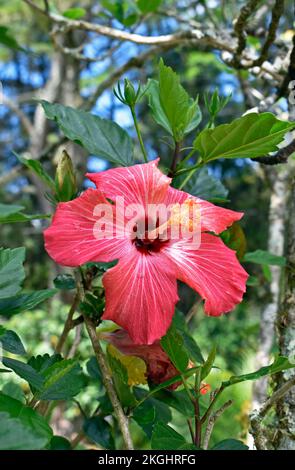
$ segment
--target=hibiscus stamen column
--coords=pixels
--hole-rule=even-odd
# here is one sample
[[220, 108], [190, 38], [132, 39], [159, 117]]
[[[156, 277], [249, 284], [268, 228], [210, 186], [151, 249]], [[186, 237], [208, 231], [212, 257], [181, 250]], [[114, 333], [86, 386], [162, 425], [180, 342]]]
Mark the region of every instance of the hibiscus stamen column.
[[[113, 407], [115, 416], [116, 416], [118, 423], [126, 449], [130, 450], [134, 449], [129, 427], [129, 422], [127, 417], [124, 412], [116, 392], [111, 374], [107, 365], [104, 354], [97, 336], [95, 325], [87, 314], [83, 314], [84, 320], [89, 337], [91, 341], [94, 353], [101, 371], [103, 382]], [[75, 276], [78, 296], [82, 301], [85, 297], [84, 289], [79, 270], [75, 270]]]

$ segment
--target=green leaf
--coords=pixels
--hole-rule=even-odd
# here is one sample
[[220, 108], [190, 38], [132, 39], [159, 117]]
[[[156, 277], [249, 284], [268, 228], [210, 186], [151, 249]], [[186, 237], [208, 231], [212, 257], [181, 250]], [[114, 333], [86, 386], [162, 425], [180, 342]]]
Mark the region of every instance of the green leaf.
[[75, 20], [82, 18], [87, 13], [85, 9], [80, 7], [75, 7], [77, 8], [70, 8], [64, 11], [63, 14], [64, 17]]
[[290, 130], [295, 127], [294, 123], [287, 122], [279, 120], [271, 113], [266, 113], [258, 114], [253, 112], [235, 120], [229, 124], [225, 124], [218, 126], [213, 129], [205, 129], [199, 134], [193, 143], [195, 150], [199, 151], [201, 157], [204, 162], [208, 162], [220, 158], [256, 158], [277, 150], [277, 146], [283, 139], [285, 134]]
[[5, 26], [0, 25], [0, 44], [2, 44], [9, 48], [10, 49], [15, 50], [19, 50], [24, 51], [24, 49], [20, 46], [15, 38], [10, 34], [9, 29]]
[[71, 443], [65, 438], [61, 436], [53, 436], [50, 442], [49, 446], [49, 450], [72, 450]]
[[4, 217], [0, 217], [0, 224], [17, 223], [19, 222], [24, 223], [33, 220], [48, 219], [52, 216], [49, 214], [24, 214], [20, 212], [18, 213], [12, 214], [8, 216]]
[[249, 447], [246, 445], [241, 441], [234, 439], [225, 439], [216, 444], [211, 450], [249, 450]]
[[43, 100], [41, 103], [48, 119], [55, 120], [67, 138], [77, 143], [85, 148], [90, 153], [105, 159], [118, 165], [127, 166], [133, 164], [133, 156], [132, 141], [129, 135], [118, 125], [110, 120], [102, 119], [90, 113], [84, 111], [78, 110], [58, 104], [52, 104]]
[[[9, 317], [18, 313], [32, 309], [42, 302], [50, 298], [58, 292], [57, 289], [46, 289], [38, 291], [30, 292], [25, 292], [17, 295], [17, 296], [6, 299], [0, 300], [0, 311], [2, 316]], [[1, 251], [0, 254], [1, 257]]]
[[[25, 274], [23, 264], [25, 257], [25, 248], [21, 247], [20, 248], [10, 249], [6, 249], [0, 248], [0, 299], [1, 299], [13, 296], [18, 293], [21, 289], [21, 284], [25, 278]], [[0, 307], [0, 313], [2, 313], [1, 305]]]
[[135, 404], [135, 398], [130, 389], [128, 385], [128, 373], [126, 367], [115, 357], [110, 353], [108, 347], [107, 352], [107, 357], [110, 369], [111, 370], [116, 389], [120, 400], [123, 406], [131, 406]]
[[0, 219], [4, 218], [11, 215], [19, 212], [23, 210], [25, 206], [6, 204], [0, 203]]
[[148, 97], [149, 103], [150, 109], [151, 107], [153, 117], [156, 122], [166, 130], [169, 134], [174, 135], [172, 130], [168, 119], [161, 105], [160, 101], [159, 82], [153, 79], [149, 79], [146, 91]]
[[194, 407], [186, 391], [187, 390], [175, 391], [166, 390], [162, 390], [154, 396], [159, 400], [167, 404], [168, 406], [173, 408], [180, 412], [183, 417], [190, 417], [194, 416], [195, 412]]
[[196, 363], [203, 364], [205, 361], [201, 352], [200, 348], [192, 336], [185, 332], [181, 332], [184, 341], [184, 345], [189, 356], [192, 361]]
[[206, 361], [204, 365], [202, 366], [201, 371], [201, 380], [205, 379], [209, 374], [211, 371], [212, 367], [213, 367], [216, 355], [216, 347], [214, 346], [210, 352]]
[[155, 424], [151, 442], [151, 448], [154, 450], [177, 450], [187, 443], [186, 442], [183, 436], [178, 433], [172, 428], [169, 425], [159, 422]]
[[222, 383], [222, 387], [225, 388], [234, 384], [250, 380], [256, 380], [264, 376], [275, 374], [282, 371], [295, 367], [295, 364], [290, 362], [288, 358], [283, 356], [278, 356], [271, 365], [263, 367], [254, 372], [237, 376], [233, 376], [228, 380]]
[[147, 400], [140, 405], [136, 408], [135, 409], [132, 416], [135, 421], [140, 425], [147, 425], [153, 423], [154, 423], [156, 416], [156, 412], [155, 407], [150, 404]]
[[226, 199], [228, 195], [228, 191], [218, 179], [209, 174], [207, 167], [204, 167], [199, 170], [195, 172], [186, 185], [185, 184], [184, 190], [191, 194], [191, 195], [199, 197], [199, 198], [213, 202], [222, 202]]
[[47, 352], [46, 354], [42, 355], [33, 356], [29, 358], [28, 364], [33, 367], [36, 371], [41, 373], [42, 374], [54, 364], [58, 362], [62, 361], [62, 356], [59, 354], [54, 354], [50, 356]]
[[52, 431], [43, 417], [37, 414], [37, 412], [30, 408], [25, 406], [20, 402], [0, 392], [0, 450], [34, 450], [43, 449], [48, 444], [52, 437]]
[[5, 329], [5, 328], [0, 325], [0, 344], [4, 350], [14, 354], [21, 355], [25, 355], [26, 351], [19, 337], [14, 331]]
[[2, 360], [3, 365], [11, 369], [20, 377], [27, 381], [34, 389], [41, 390], [43, 383], [43, 377], [35, 370], [30, 365], [20, 361], [7, 357], [3, 357]]
[[64, 290], [70, 290], [75, 288], [76, 286], [75, 279], [69, 274], [60, 274], [53, 281], [56, 288]]
[[82, 373], [81, 367], [75, 359], [70, 359], [68, 360], [64, 360], [57, 362], [45, 370], [42, 374], [44, 378], [44, 383], [41, 391], [37, 398], [44, 400], [66, 400], [75, 396], [82, 390], [85, 385], [85, 379]]
[[97, 360], [95, 356], [92, 356], [87, 363], [86, 366], [87, 371], [90, 377], [96, 380], [97, 380], [101, 381], [102, 379], [100, 368], [99, 368]]
[[18, 160], [39, 177], [50, 189], [54, 191], [55, 189], [55, 185], [54, 181], [51, 177], [46, 171], [43, 167], [40, 161], [33, 159], [28, 159], [21, 156], [15, 153], [14, 153]]
[[85, 420], [83, 427], [84, 432], [89, 439], [100, 446], [106, 449], [114, 449], [114, 440], [112, 434], [112, 430], [110, 424], [106, 420], [99, 416], [96, 416]]
[[184, 345], [184, 340], [182, 334], [177, 330], [173, 324], [172, 324], [166, 334], [161, 340], [161, 345], [164, 350], [168, 355], [174, 365], [179, 372], [183, 372], [186, 370], [189, 360], [189, 358]]
[[181, 85], [179, 77], [170, 67], [166, 66], [162, 60], [160, 60], [159, 67], [159, 98], [160, 104], [168, 120], [172, 135], [175, 141], [180, 142], [186, 133], [191, 132], [199, 123], [201, 119], [201, 113], [197, 101], [192, 99]]
[[143, 0], [137, 0], [137, 4], [142, 13], [144, 13], [144, 14], [156, 11], [159, 6], [161, 5], [162, 1], [163, 0], [147, 0], [149, 1]]
[[19, 385], [14, 382], [10, 381], [9, 381], [7, 382], [6, 382], [1, 391], [4, 394], [21, 402], [22, 403], [26, 403], [26, 398], [24, 393], [22, 389]]
[[255, 250], [257, 251], [246, 253], [243, 260], [243, 261], [248, 262], [250, 262], [263, 265], [273, 265], [282, 266], [282, 267], [286, 265], [286, 258], [282, 256], [275, 255], [267, 251], [263, 250]]

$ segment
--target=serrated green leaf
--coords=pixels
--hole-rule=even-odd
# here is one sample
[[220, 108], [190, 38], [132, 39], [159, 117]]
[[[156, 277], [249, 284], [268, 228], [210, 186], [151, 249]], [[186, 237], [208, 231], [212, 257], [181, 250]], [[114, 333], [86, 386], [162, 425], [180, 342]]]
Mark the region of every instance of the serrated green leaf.
[[2, 393], [0, 393], [0, 450], [27, 450], [32, 449], [36, 450], [45, 448], [51, 439], [53, 434], [45, 419], [32, 409], [23, 405], [21, 402]]
[[23, 345], [21, 340], [17, 334], [14, 331], [5, 329], [4, 327], [0, 325], [0, 344], [4, 350], [14, 354], [21, 355], [25, 355], [26, 351]]
[[234, 439], [226, 439], [219, 442], [213, 447], [209, 450], [249, 450], [249, 447], [246, 445], [241, 441]]
[[[25, 274], [23, 264], [25, 257], [25, 248], [21, 247], [20, 248], [8, 249], [0, 248], [0, 299], [2, 299], [13, 296], [18, 293], [21, 289], [21, 284], [25, 278]], [[2, 311], [0, 307], [0, 314], [2, 314]]]
[[277, 150], [277, 146], [283, 139], [285, 134], [290, 130], [295, 127], [295, 123], [286, 122], [279, 120], [271, 113], [251, 113], [235, 120], [229, 124], [225, 124], [218, 126], [213, 129], [205, 129], [198, 135], [193, 144], [195, 150], [199, 152], [201, 157], [204, 162], [208, 162], [220, 158], [256, 158]]
[[90, 440], [106, 449], [114, 449], [114, 441], [110, 424], [106, 420], [99, 416], [96, 416], [85, 420], [83, 427], [84, 432]]
[[42, 373], [44, 379], [44, 383], [41, 391], [37, 398], [44, 400], [65, 400], [73, 397], [81, 391], [85, 385], [85, 379], [82, 373], [81, 367], [77, 361], [73, 359], [69, 359], [56, 362]]
[[56, 289], [46, 289], [38, 291], [30, 292], [25, 292], [17, 295], [17, 296], [6, 299], [0, 299], [0, 314], [6, 317], [9, 317], [15, 314], [28, 310], [32, 309], [38, 305], [42, 302], [50, 298], [59, 291]]
[[14, 383], [16, 382], [9, 381], [4, 384], [4, 385], [1, 391], [3, 394], [15, 399], [24, 404], [26, 403], [26, 398], [24, 392], [20, 386], [21, 385]]
[[162, 60], [160, 60], [159, 67], [159, 101], [168, 121], [174, 140], [180, 142], [186, 133], [191, 132], [199, 123], [201, 119], [201, 113], [197, 101], [192, 99], [180, 83], [180, 80], [178, 76], [170, 67], [166, 66]]
[[61, 436], [53, 436], [50, 442], [49, 446], [49, 450], [72, 450], [71, 443], [65, 438]]
[[69, 274], [60, 274], [53, 281], [56, 288], [64, 290], [70, 290], [75, 288], [76, 286], [75, 279]]
[[255, 250], [257, 251], [246, 253], [243, 260], [243, 261], [248, 262], [250, 262], [263, 265], [273, 265], [282, 266], [282, 267], [286, 265], [286, 258], [282, 256], [275, 255], [267, 251], [263, 250]]
[[186, 370], [189, 360], [189, 358], [185, 348], [182, 333], [178, 332], [174, 325], [172, 324], [166, 334], [161, 340], [161, 345], [164, 350], [168, 355], [174, 365], [179, 372], [183, 372]]
[[2, 360], [3, 365], [12, 370], [20, 377], [27, 381], [34, 389], [41, 390], [43, 383], [43, 377], [35, 370], [30, 365], [20, 361], [7, 357], [3, 357]]
[[176, 450], [180, 448], [186, 444], [185, 438], [174, 430], [173, 428], [168, 425], [164, 423], [159, 422], [155, 424], [154, 429], [152, 436], [151, 443], [151, 448], [154, 450]]
[[55, 120], [67, 138], [77, 143], [85, 148], [90, 153], [105, 159], [118, 165], [127, 166], [133, 164], [133, 156], [132, 141], [129, 135], [119, 125], [112, 121], [100, 118], [90, 113], [84, 111], [78, 110], [58, 104], [52, 104], [43, 100], [41, 103], [48, 119]]

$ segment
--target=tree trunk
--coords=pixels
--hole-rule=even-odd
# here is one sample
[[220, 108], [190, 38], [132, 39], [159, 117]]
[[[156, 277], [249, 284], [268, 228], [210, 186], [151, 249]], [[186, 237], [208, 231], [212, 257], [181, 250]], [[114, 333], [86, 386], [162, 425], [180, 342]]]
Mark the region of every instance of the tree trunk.
[[[295, 362], [295, 171], [294, 164], [289, 164], [289, 170], [292, 174], [290, 181], [289, 202], [286, 216], [286, 234], [285, 241], [287, 263], [284, 274], [283, 284], [281, 298], [281, 303], [277, 319], [277, 331], [280, 354], [289, 357], [290, 360]], [[293, 387], [277, 405], [276, 414], [278, 421], [277, 432], [275, 442], [275, 448], [279, 450], [295, 450], [295, 387]], [[293, 368], [278, 375], [277, 387], [281, 386], [289, 379], [295, 375], [295, 369]]]
[[[267, 178], [270, 182], [271, 186], [271, 192], [269, 212], [269, 218], [268, 251], [278, 256], [282, 256], [284, 252], [284, 233], [286, 205], [286, 194], [288, 175], [288, 169], [283, 166], [282, 168], [274, 167], [266, 167], [265, 171]], [[256, 369], [269, 364], [271, 349], [274, 341], [275, 323], [278, 308], [279, 296], [279, 290], [281, 274], [281, 268], [278, 266], [270, 266], [271, 274], [271, 280], [269, 288], [269, 301], [261, 313], [259, 346], [256, 357], [255, 364]], [[253, 383], [253, 409], [258, 409], [266, 399], [267, 393], [268, 378], [265, 377]]]

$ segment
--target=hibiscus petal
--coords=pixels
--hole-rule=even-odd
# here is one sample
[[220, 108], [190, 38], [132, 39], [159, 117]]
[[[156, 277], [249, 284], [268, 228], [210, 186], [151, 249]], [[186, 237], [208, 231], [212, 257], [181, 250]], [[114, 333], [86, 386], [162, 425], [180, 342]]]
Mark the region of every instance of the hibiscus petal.
[[135, 344], [151, 344], [165, 334], [171, 322], [174, 311], [174, 306], [178, 299], [175, 269], [169, 259], [159, 253], [143, 254], [134, 248], [128, 255], [120, 259], [117, 265], [106, 273], [103, 278], [103, 282], [106, 292], [106, 309], [102, 318], [112, 320], [126, 330]]
[[231, 226], [234, 222], [239, 220], [243, 217], [243, 213], [234, 211], [220, 207], [201, 199], [197, 197], [192, 196], [188, 193], [169, 187], [166, 195], [165, 204], [169, 205], [172, 204], [178, 203], [182, 204], [185, 200], [189, 198], [193, 198], [200, 206], [201, 210], [201, 219], [202, 231], [211, 231], [218, 234], [225, 230], [227, 227]]
[[[100, 191], [93, 189], [88, 189], [79, 197], [71, 201], [58, 204], [51, 226], [45, 230], [44, 234], [45, 240], [45, 247], [48, 253], [57, 263], [67, 266], [78, 266], [86, 262], [95, 261], [109, 262], [120, 257], [127, 252], [131, 246], [131, 242], [125, 238], [124, 231], [124, 225], [116, 224], [116, 237], [113, 236], [113, 220], [114, 206], [108, 203], [103, 195]], [[98, 204], [106, 204], [112, 217], [104, 216], [110, 223], [104, 232], [109, 237], [99, 239], [99, 234], [94, 226], [103, 214], [95, 215]]]
[[203, 233], [201, 237], [201, 246], [196, 250], [192, 250], [190, 245], [186, 240], [181, 240], [164, 248], [164, 252], [173, 260], [177, 267], [177, 278], [184, 282], [197, 291], [205, 301], [205, 313], [212, 316], [218, 316], [231, 310], [241, 301], [246, 288], [246, 282], [248, 275], [238, 261], [234, 251], [230, 249], [216, 236], [209, 234]]
[[145, 207], [147, 203], [154, 204], [161, 203], [164, 199], [171, 179], [162, 173], [157, 167], [159, 159], [145, 164], [140, 164], [129, 167], [123, 167], [111, 169], [100, 173], [86, 173], [88, 178], [95, 183], [96, 187], [104, 193], [106, 197], [115, 201], [116, 196], [124, 197], [124, 201], [126, 205], [131, 204], [141, 204]]

